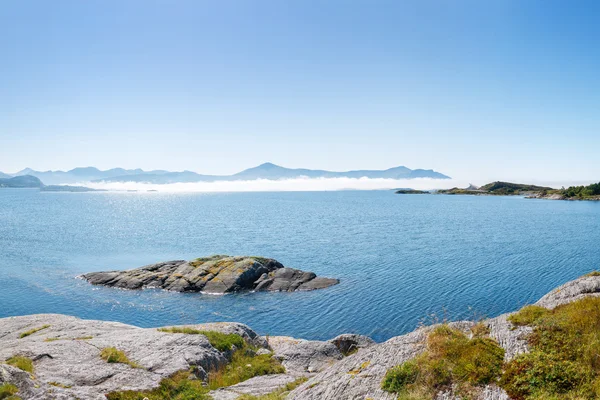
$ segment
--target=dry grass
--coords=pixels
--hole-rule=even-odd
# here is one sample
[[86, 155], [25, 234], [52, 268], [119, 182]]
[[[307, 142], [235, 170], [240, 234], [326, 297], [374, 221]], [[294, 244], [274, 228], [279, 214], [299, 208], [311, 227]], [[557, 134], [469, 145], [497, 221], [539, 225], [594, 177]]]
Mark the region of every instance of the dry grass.
[[49, 328], [52, 325], [43, 325], [43, 326], [36, 328], [34, 328], [28, 331], [21, 333], [19, 336], [20, 339], [24, 338], [42, 330]]

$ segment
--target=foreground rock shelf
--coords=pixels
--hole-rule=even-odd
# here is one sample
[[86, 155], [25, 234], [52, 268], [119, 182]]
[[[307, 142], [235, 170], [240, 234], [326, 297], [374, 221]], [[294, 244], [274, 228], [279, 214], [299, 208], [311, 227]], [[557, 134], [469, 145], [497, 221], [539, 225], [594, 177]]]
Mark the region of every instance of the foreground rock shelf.
[[[179, 371], [194, 369], [199, 380], [205, 379], [208, 372], [227, 365], [231, 360], [231, 352], [217, 350], [205, 334], [184, 334], [171, 327], [163, 331], [155, 328], [145, 329], [114, 322], [85, 320], [63, 315], [44, 314], [0, 319], [0, 386], [11, 385], [19, 391], [15, 394], [23, 399], [105, 399], [105, 394], [118, 390], [145, 390], [157, 387], [161, 380]], [[261, 337], [246, 325], [235, 323], [210, 323], [184, 327], [203, 332], [211, 331], [238, 335], [259, 354], [267, 354], [281, 362], [284, 372], [254, 377], [237, 384], [211, 391], [208, 395], [215, 400], [237, 399], [241, 395], [259, 396], [282, 388], [301, 377], [307, 380], [287, 394], [286, 400], [340, 400], [351, 399], [394, 400], [396, 396], [381, 389], [382, 380], [389, 369], [415, 357], [425, 350], [427, 336], [433, 327], [421, 328], [411, 333], [377, 344], [365, 336], [355, 335], [341, 335], [329, 341], [311, 341], [286, 337]], [[532, 330], [527, 326], [514, 326], [508, 319], [510, 313], [483, 321], [491, 336], [504, 350], [506, 361], [529, 350], [526, 335]], [[535, 305], [550, 309], [591, 296], [600, 296], [600, 276], [593, 274], [567, 283], [544, 296]], [[487, 385], [478, 396], [476, 400], [509, 400], [507, 394], [496, 385]], [[100, 355], [107, 347], [121, 349], [132, 363], [107, 363]], [[33, 374], [1, 362], [15, 356], [25, 357], [32, 361]], [[453, 328], [467, 331], [476, 323], [468, 321], [450, 323]], [[452, 392], [438, 394], [436, 400], [458, 400]]]
[[189, 261], [182, 260], [163, 262], [146, 266], [131, 270], [121, 271], [95, 272], [82, 275], [82, 278], [93, 284], [128, 289], [159, 288], [172, 291], [183, 292], [200, 292], [218, 294], [246, 291], [307, 291], [325, 288], [340, 283], [337, 279], [318, 277], [313, 273], [285, 267], [272, 258], [216, 255]]

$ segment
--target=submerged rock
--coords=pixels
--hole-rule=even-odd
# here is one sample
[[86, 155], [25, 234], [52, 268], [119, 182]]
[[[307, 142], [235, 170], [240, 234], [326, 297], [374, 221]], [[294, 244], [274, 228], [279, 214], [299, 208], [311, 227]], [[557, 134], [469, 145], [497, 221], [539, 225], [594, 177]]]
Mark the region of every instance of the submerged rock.
[[157, 263], [131, 270], [121, 271], [95, 272], [82, 275], [82, 278], [95, 285], [102, 285], [127, 289], [159, 288], [179, 292], [201, 292], [217, 294], [245, 291], [306, 291], [324, 288], [340, 283], [337, 279], [318, 277], [313, 273], [285, 267], [277, 261], [270, 258], [217, 255], [190, 261], [180, 260]]

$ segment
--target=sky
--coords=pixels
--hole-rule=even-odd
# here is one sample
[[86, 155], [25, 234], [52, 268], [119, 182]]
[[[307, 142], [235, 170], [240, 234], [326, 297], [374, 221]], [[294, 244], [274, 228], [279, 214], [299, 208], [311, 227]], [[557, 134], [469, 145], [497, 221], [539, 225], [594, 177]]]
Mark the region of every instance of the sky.
[[212, 1], [156, 0], [7, 0], [0, 3], [0, 172], [15, 172], [26, 167], [41, 170], [68, 169], [83, 166], [186, 170], [209, 174], [228, 174], [269, 161], [283, 166], [333, 170], [382, 169], [403, 165], [413, 168], [433, 169], [461, 180], [484, 183], [493, 179], [543, 182], [600, 180], [600, 3], [596, 1], [517, 0], [421, 0], [415, 1], [353, 0], [216, 0]]

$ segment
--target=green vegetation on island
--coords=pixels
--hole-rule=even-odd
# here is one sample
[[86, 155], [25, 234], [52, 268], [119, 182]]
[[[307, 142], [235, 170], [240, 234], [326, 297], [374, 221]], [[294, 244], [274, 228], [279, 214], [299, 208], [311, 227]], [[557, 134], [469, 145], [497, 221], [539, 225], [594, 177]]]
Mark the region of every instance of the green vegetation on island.
[[441, 194], [458, 195], [498, 195], [504, 196], [509, 195], [522, 195], [552, 191], [552, 188], [526, 184], [521, 184], [497, 181], [478, 187], [471, 185], [467, 188], [455, 188], [443, 190], [439, 190], [437, 193]]

